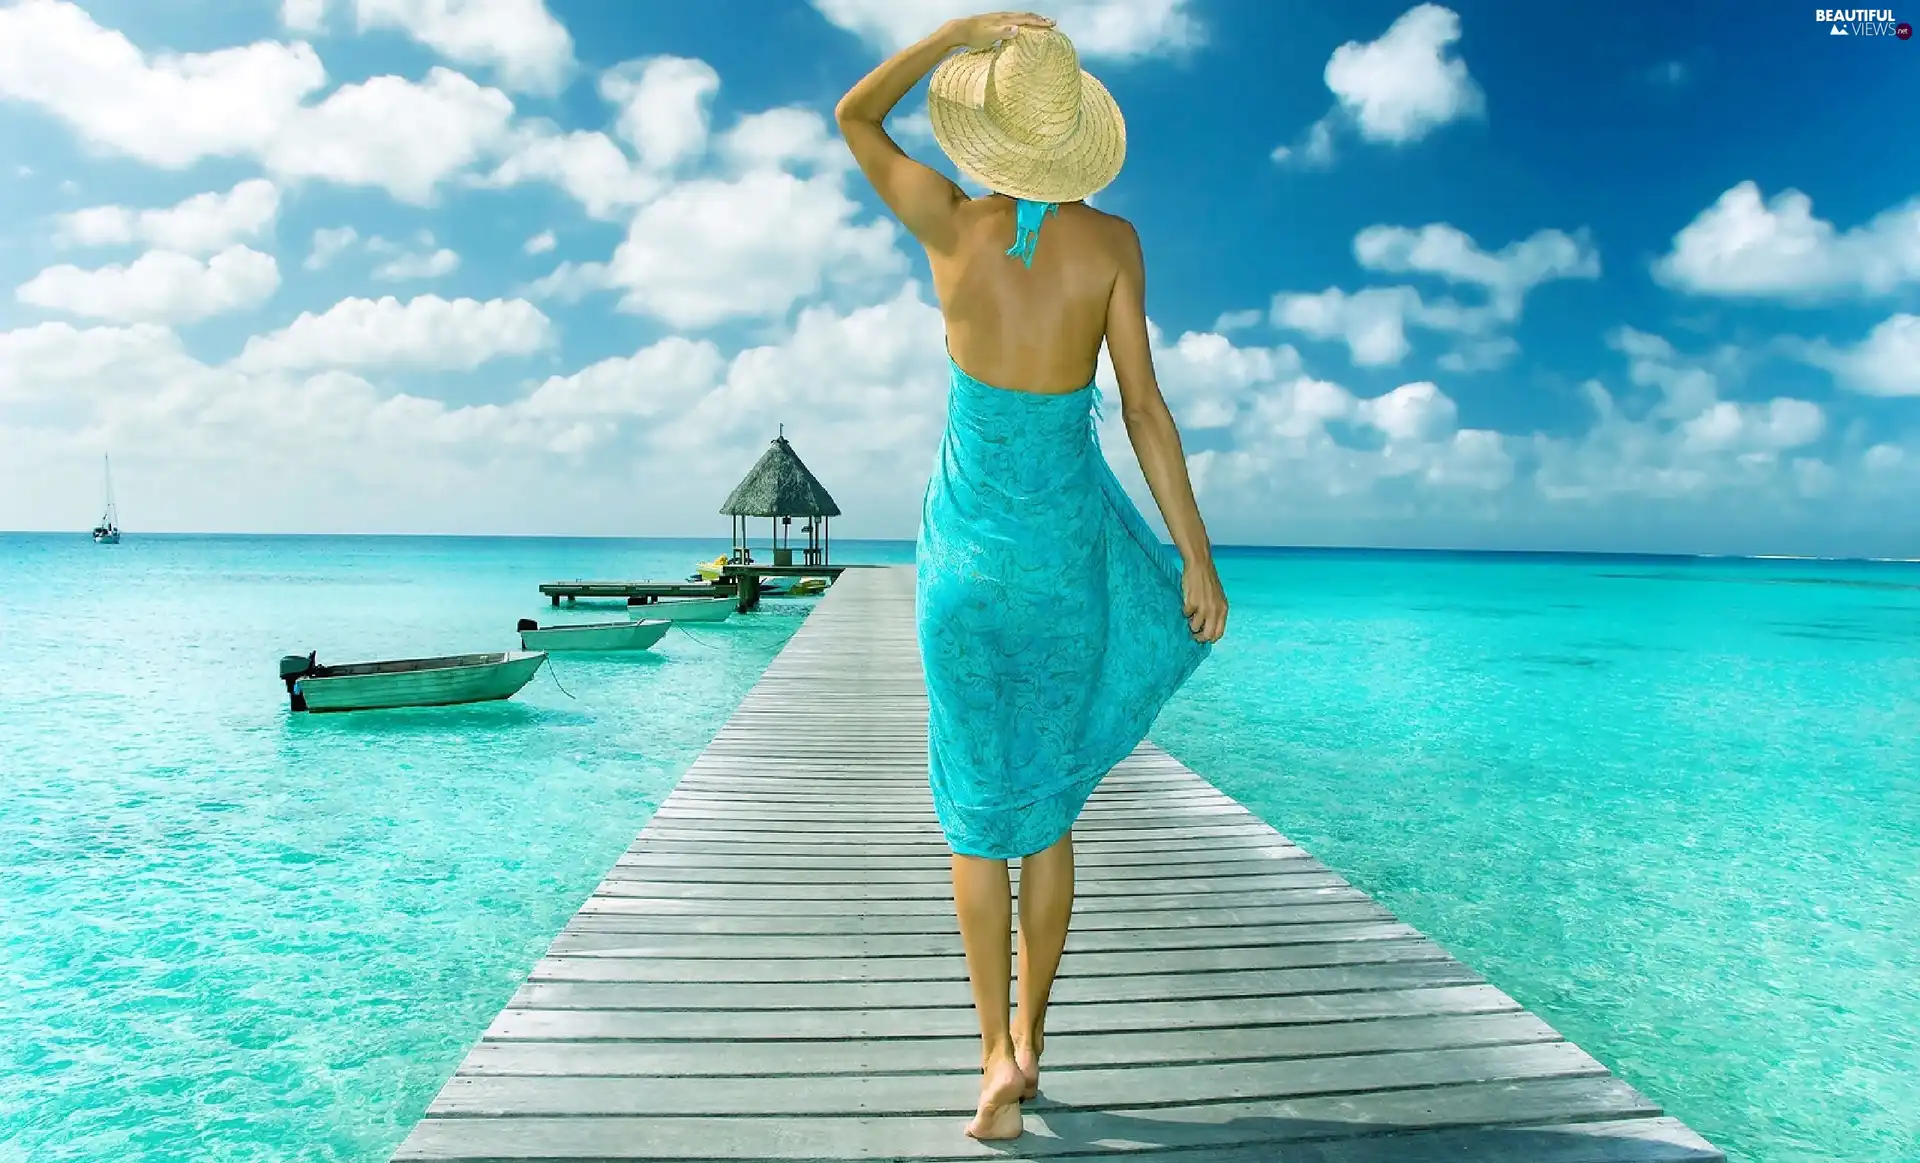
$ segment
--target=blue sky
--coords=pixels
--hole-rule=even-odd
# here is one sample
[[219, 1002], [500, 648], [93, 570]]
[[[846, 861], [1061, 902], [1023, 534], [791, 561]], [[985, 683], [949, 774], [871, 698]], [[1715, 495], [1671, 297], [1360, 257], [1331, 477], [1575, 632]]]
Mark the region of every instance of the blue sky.
[[[962, 9], [922, 0], [766, 0], [686, 6], [567, 0], [15, 0], [0, 11], [0, 283], [0, 515], [0, 528], [83, 529], [96, 514], [98, 455], [111, 450], [129, 529], [701, 535], [725, 530], [713, 509], [780, 424], [842, 504], [844, 536], [910, 536], [942, 417], [941, 340], [920, 257], [852, 172], [829, 127], [832, 102], [883, 53]], [[1920, 556], [1920, 159], [1901, 111], [1920, 108], [1920, 44], [1818, 21], [1813, 6], [1067, 0], [1051, 9], [1128, 117], [1129, 163], [1096, 204], [1137, 222], [1147, 250], [1158, 363], [1216, 541], [1368, 544]], [[904, 145], [937, 164], [916, 92], [895, 120]], [[1122, 429], [1107, 426], [1108, 453], [1137, 487]]]

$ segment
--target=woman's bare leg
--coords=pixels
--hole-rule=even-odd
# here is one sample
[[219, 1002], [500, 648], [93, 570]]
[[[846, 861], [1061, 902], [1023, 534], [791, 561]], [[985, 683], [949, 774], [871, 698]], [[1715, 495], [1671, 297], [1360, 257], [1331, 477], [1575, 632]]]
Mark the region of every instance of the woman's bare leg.
[[1009, 992], [1011, 973], [1011, 892], [1006, 862], [954, 854], [951, 867], [956, 908], [983, 1045], [983, 1078], [978, 1110], [965, 1132], [976, 1139], [1012, 1139], [1023, 1133], [1020, 1104], [1025, 1079], [1014, 1061], [1009, 1019]]
[[1011, 1039], [1024, 1084], [1023, 1097], [1030, 1098], [1037, 1094], [1040, 1056], [1043, 1051], [1045, 1014], [1051, 989], [1064, 948], [1071, 917], [1074, 893], [1074, 859], [1071, 832], [1050, 847], [1020, 860], [1018, 1009], [1011, 1028]]

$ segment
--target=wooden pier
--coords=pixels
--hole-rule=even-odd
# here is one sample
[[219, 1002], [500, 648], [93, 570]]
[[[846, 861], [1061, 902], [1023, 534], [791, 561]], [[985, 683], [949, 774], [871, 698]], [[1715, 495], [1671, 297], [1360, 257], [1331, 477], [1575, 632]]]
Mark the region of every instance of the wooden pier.
[[841, 565], [789, 566], [728, 564], [717, 581], [664, 582], [658, 581], [571, 581], [540, 583], [539, 592], [550, 599], [551, 605], [572, 604], [578, 599], [626, 599], [631, 604], [639, 604], [663, 597], [738, 597], [741, 612], [754, 609], [762, 593], [761, 580], [768, 577], [823, 577], [836, 579], [851, 566]]
[[940, 838], [925, 785], [925, 692], [915, 643], [911, 569], [857, 570], [834, 586], [490, 1026], [394, 1156], [398, 1160], [891, 1160], [1132, 1158], [1185, 1163], [1613, 1163], [1723, 1159], [1723, 1155], [1503, 993], [1160, 750], [1145, 745], [1110, 775], [1075, 829], [1080, 897], [1049, 1020], [1041, 1099], [1026, 1104], [1026, 1136], [1010, 1144], [979, 1145], [960, 1134], [977, 1096], [978, 1044]]
[[564, 601], [570, 604], [577, 599], [645, 599], [661, 597], [707, 597], [734, 596], [734, 585], [709, 582], [602, 581], [565, 581], [539, 584], [539, 592], [550, 599], [552, 605], [558, 606]]

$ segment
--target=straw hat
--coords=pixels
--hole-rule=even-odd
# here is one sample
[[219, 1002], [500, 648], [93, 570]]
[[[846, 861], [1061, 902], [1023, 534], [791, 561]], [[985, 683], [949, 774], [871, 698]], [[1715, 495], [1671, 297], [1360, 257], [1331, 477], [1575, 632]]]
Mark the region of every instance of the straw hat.
[[1125, 124], [1116, 103], [1101, 82], [1079, 68], [1078, 57], [1069, 39], [1058, 31], [1024, 26], [989, 50], [957, 53], [940, 64], [929, 80], [928, 109], [935, 140], [954, 163], [997, 193], [1035, 201], [1066, 202], [1081, 200], [1108, 185], [1121, 169], [1125, 154]]

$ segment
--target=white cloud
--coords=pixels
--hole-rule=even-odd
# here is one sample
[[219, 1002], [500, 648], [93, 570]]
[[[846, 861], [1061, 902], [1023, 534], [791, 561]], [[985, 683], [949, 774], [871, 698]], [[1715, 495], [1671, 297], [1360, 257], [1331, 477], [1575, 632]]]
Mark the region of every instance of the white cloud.
[[1787, 190], [1765, 202], [1756, 183], [1746, 180], [1731, 188], [1674, 236], [1672, 250], [1655, 263], [1654, 273], [1661, 282], [1687, 292], [1725, 296], [1811, 298], [1841, 294], [1879, 295], [1920, 284], [1920, 198], [1885, 211], [1865, 224], [1843, 232], [1813, 214], [1811, 198], [1796, 190]]
[[641, 209], [608, 266], [609, 282], [623, 291], [622, 309], [654, 316], [676, 327], [705, 327], [730, 319], [779, 316], [832, 283], [858, 285], [903, 272], [907, 264], [895, 245], [897, 230], [886, 219], [855, 224], [861, 208], [844, 194], [837, 174], [804, 179], [781, 171], [753, 170], [733, 180], [702, 179], [683, 182]]
[[744, 115], [721, 137], [712, 151], [706, 109], [717, 84], [717, 75], [702, 61], [660, 56], [619, 66], [602, 81], [602, 96], [615, 105], [622, 136], [634, 142], [636, 157], [605, 133], [585, 131], [564, 132], [546, 122], [525, 123], [516, 130], [501, 162], [483, 180], [483, 185], [502, 186], [529, 181], [550, 181], [579, 201], [590, 216], [618, 220], [673, 189], [673, 173], [705, 158], [708, 170], [733, 174], [769, 168], [843, 172], [850, 167], [850, 157], [818, 112], [798, 107], [785, 107]]
[[1506, 366], [1520, 351], [1519, 343], [1510, 336], [1495, 336], [1484, 338], [1463, 340], [1455, 349], [1444, 353], [1437, 358], [1438, 365], [1445, 370], [1460, 372], [1481, 372], [1493, 370]]
[[547, 11], [543, 0], [355, 0], [356, 21], [360, 29], [396, 28], [455, 63], [490, 67], [509, 89], [540, 94], [553, 94], [563, 88], [574, 63], [571, 37], [564, 26]]
[[323, 86], [326, 74], [316, 53], [304, 42], [290, 45], [267, 41], [200, 54], [145, 54], [120, 33], [99, 27], [79, 6], [59, 0], [24, 0], [0, 9], [0, 94], [38, 106], [72, 126], [86, 142], [165, 168], [182, 169], [205, 157], [232, 157], [262, 152], [291, 120], [305, 98]]
[[280, 281], [274, 257], [242, 246], [233, 246], [205, 260], [172, 251], [150, 251], [128, 265], [112, 265], [90, 270], [66, 264], [48, 268], [15, 290], [22, 303], [79, 316], [125, 322], [183, 322], [256, 306], [272, 296]]
[[523, 245], [523, 252], [528, 255], [534, 256], [551, 252], [557, 245], [556, 237], [553, 231], [547, 230], [528, 238]]
[[1418, 293], [1409, 287], [1368, 288], [1350, 294], [1336, 287], [1315, 294], [1282, 292], [1273, 298], [1269, 321], [1277, 328], [1296, 331], [1318, 339], [1338, 339], [1346, 342], [1355, 365], [1372, 367], [1397, 364], [1411, 351], [1405, 332], [1409, 316], [1422, 317], [1426, 309]]
[[304, 265], [310, 270], [323, 269], [349, 250], [359, 245], [368, 254], [383, 259], [372, 270], [372, 277], [381, 282], [438, 278], [457, 270], [461, 261], [457, 252], [436, 245], [433, 234], [425, 229], [416, 233], [410, 243], [396, 242], [377, 235], [361, 240], [353, 227], [343, 226], [318, 230], [314, 234], [311, 251]]
[[1434, 275], [1450, 283], [1476, 286], [1486, 293], [1487, 303], [1473, 307], [1448, 299], [1428, 300], [1413, 286], [1373, 287], [1351, 292], [1331, 287], [1317, 293], [1284, 292], [1274, 297], [1268, 314], [1272, 325], [1322, 339], [1345, 341], [1356, 366], [1395, 365], [1409, 354], [1408, 326], [1477, 338], [1440, 357], [1448, 370], [1483, 370], [1504, 364], [1518, 349], [1510, 338], [1485, 334], [1497, 326], [1518, 320], [1527, 294], [1538, 285], [1557, 279], [1597, 277], [1599, 256], [1585, 236], [1546, 229], [1492, 253], [1481, 250], [1467, 234], [1443, 222], [1414, 229], [1380, 225], [1363, 229], [1354, 239], [1355, 260], [1364, 268], [1393, 273]]
[[718, 86], [718, 75], [705, 61], [663, 56], [624, 62], [603, 74], [598, 87], [602, 99], [615, 107], [615, 124], [622, 137], [633, 144], [638, 156], [631, 155], [613, 137], [599, 131], [565, 131], [546, 121], [530, 121], [517, 126], [503, 149], [501, 162], [483, 179], [483, 185], [504, 186], [530, 181], [549, 181], [577, 200], [595, 218], [614, 219], [659, 195], [669, 184], [667, 172], [704, 156], [708, 143], [708, 107]]
[[190, 363], [173, 332], [161, 325], [142, 323], [127, 327], [77, 327], [65, 322], [51, 322], [0, 333], [0, 402], [39, 403], [67, 395], [149, 389]]
[[608, 358], [567, 376], [549, 377], [522, 404], [529, 413], [540, 416], [630, 416], [642, 418], [682, 416], [718, 384], [727, 362], [714, 343], [675, 336], [666, 338], [629, 356]]
[[1723, 495], [1790, 497], [1816, 495], [1831, 488], [1833, 481], [1802, 452], [1821, 438], [1827, 430], [1826, 413], [1814, 402], [1785, 397], [1756, 402], [1721, 399], [1722, 381], [1739, 373], [1739, 352], [1726, 348], [1705, 359], [1683, 355], [1662, 337], [1622, 327], [1608, 336], [1609, 345], [1627, 357], [1630, 384], [1657, 389], [1660, 398], [1631, 416], [1597, 380], [1583, 386], [1597, 419], [1592, 429], [1578, 438], [1533, 436], [1537, 485], [1543, 497], [1556, 502], [1594, 502], [1625, 497], [1668, 500]]
[[[1218, 332], [1186, 332], [1169, 344], [1160, 330], [1149, 321], [1149, 335], [1158, 382], [1177, 423], [1187, 430], [1230, 430], [1251, 402], [1250, 389], [1301, 374], [1301, 364], [1297, 350], [1285, 344], [1274, 347], [1240, 346]], [[1104, 390], [1118, 395], [1118, 383], [1107, 352], [1101, 351], [1098, 381]]]
[[1718, 398], [1720, 377], [1734, 369], [1737, 352], [1724, 351], [1715, 359], [1706, 361], [1684, 358], [1665, 338], [1622, 326], [1607, 335], [1608, 346], [1628, 357], [1628, 379], [1635, 386], [1656, 388], [1662, 399], [1652, 412], [1655, 416], [1686, 421], [1709, 409]]
[[1347, 345], [1354, 364], [1368, 367], [1398, 364], [1411, 350], [1407, 337], [1408, 326], [1461, 335], [1480, 335], [1506, 320], [1499, 310], [1491, 306], [1467, 306], [1450, 299], [1427, 300], [1413, 287], [1401, 286], [1347, 291], [1331, 287], [1317, 293], [1279, 293], [1272, 301], [1268, 318], [1273, 326], [1322, 339], [1338, 339]]
[[136, 243], [186, 254], [208, 254], [263, 235], [274, 222], [279, 206], [279, 192], [272, 182], [261, 179], [244, 180], [225, 193], [211, 192], [194, 195], [170, 208], [137, 210], [115, 205], [90, 207], [59, 216], [59, 239], [71, 245], [96, 246]]
[[1691, 450], [1715, 452], [1767, 452], [1798, 447], [1817, 440], [1826, 427], [1824, 413], [1818, 405], [1798, 399], [1778, 398], [1762, 404], [1743, 404], [1722, 400], [1678, 426], [1682, 445]]
[[[1123, 59], [1192, 46], [1202, 39], [1201, 29], [1190, 13], [1188, 0], [1057, 0], [1046, 10], [1085, 58]], [[868, 42], [876, 50], [890, 54], [925, 37], [947, 19], [970, 15], [979, 8], [950, 0], [813, 0], [814, 7], [832, 23]]]
[[1402, 143], [1418, 140], [1432, 130], [1459, 118], [1478, 116], [1484, 111], [1484, 97], [1462, 61], [1449, 53], [1461, 34], [1460, 17], [1448, 8], [1425, 2], [1405, 12], [1378, 40], [1366, 43], [1348, 42], [1335, 50], [1324, 71], [1326, 84], [1355, 122], [1362, 136], [1371, 141]]
[[439, 183], [470, 166], [503, 143], [514, 108], [505, 94], [444, 68], [434, 67], [422, 83], [386, 75], [340, 87], [315, 106], [304, 102], [327, 82], [325, 71], [310, 45], [267, 42], [201, 54], [145, 54], [119, 32], [104, 29], [66, 0], [25, 0], [0, 10], [0, 94], [35, 104], [72, 125], [86, 142], [164, 168], [182, 169], [208, 157], [256, 157], [279, 179], [313, 178], [385, 189], [405, 202], [426, 203]]
[[328, 0], [283, 0], [281, 7], [281, 20], [284, 26], [294, 32], [311, 34], [320, 32], [324, 29]]
[[362, 83], [341, 86], [318, 105], [301, 111], [264, 149], [265, 162], [276, 174], [382, 188], [403, 202], [430, 203], [438, 184], [467, 168], [505, 141], [514, 106], [502, 92], [481, 86], [461, 74], [435, 66], [422, 84], [391, 76], [379, 76]]
[[611, 289], [606, 263], [563, 261], [551, 272], [534, 280], [524, 288], [523, 292], [527, 297], [538, 300], [552, 300], [563, 303], [575, 303], [594, 292]]
[[590, 216], [600, 219], [613, 219], [654, 196], [666, 185], [661, 177], [640, 170], [619, 145], [604, 133], [585, 131], [562, 132], [550, 124], [536, 123], [519, 126], [514, 132], [501, 162], [483, 180], [483, 185], [507, 186], [530, 181], [550, 182], [578, 201]]
[[[148, 450], [133, 457], [143, 474], [143, 527], [435, 530], [454, 523], [482, 530], [531, 497], [578, 471], [573, 452], [591, 436], [577, 420], [544, 420], [512, 405], [457, 406], [336, 370], [302, 374], [206, 365], [187, 356], [164, 327], [73, 329], [52, 325], [0, 335], [0, 398], [28, 402], [31, 415], [58, 415], [62, 425], [7, 428], [6, 439], [31, 436], [20, 456], [0, 460], [0, 521], [17, 522], [38, 491], [40, 506], [60, 505], [60, 466], [92, 460], [82, 453], [105, 446]], [[273, 484], [303, 471], [325, 471], [329, 488], [288, 494]]]
[[1334, 159], [1333, 113], [1316, 121], [1306, 130], [1298, 144], [1276, 146], [1269, 157], [1277, 164], [1292, 164], [1307, 169], [1323, 169], [1331, 165]]
[[1863, 394], [1889, 397], [1920, 396], [1920, 315], [1899, 313], [1876, 325], [1860, 344], [1851, 348], [1837, 350], [1826, 344], [1810, 345], [1806, 355], [1808, 361], [1832, 370], [1841, 386]]
[[1558, 230], [1542, 230], [1493, 254], [1481, 250], [1467, 234], [1448, 224], [1438, 223], [1412, 229], [1381, 225], [1365, 228], [1353, 239], [1356, 259], [1363, 268], [1385, 272], [1434, 274], [1450, 282], [1476, 285], [1486, 290], [1495, 313], [1505, 320], [1517, 318], [1526, 294], [1539, 284], [1558, 279], [1596, 279], [1600, 272], [1599, 255], [1583, 232], [1572, 237]]
[[440, 278], [459, 268], [460, 256], [450, 249], [442, 247], [418, 252], [403, 252], [376, 267], [372, 273], [375, 280], [394, 281]]
[[1451, 436], [1458, 427], [1457, 406], [1433, 382], [1421, 381], [1402, 385], [1379, 397], [1361, 401], [1356, 411], [1357, 416], [1393, 441], [1430, 442]]
[[721, 137], [717, 152], [734, 170], [808, 168], [842, 170], [852, 167], [851, 154], [819, 113], [802, 107], [783, 107], [743, 116]]
[[303, 264], [307, 270], [322, 270], [359, 240], [357, 232], [351, 225], [331, 228], [322, 228], [314, 231], [309, 255]]
[[1334, 158], [1334, 128], [1350, 124], [1364, 140], [1397, 145], [1410, 143], [1453, 121], [1485, 115], [1485, 98], [1463, 60], [1452, 54], [1453, 45], [1461, 38], [1461, 18], [1452, 10], [1433, 3], [1421, 3], [1401, 15], [1379, 39], [1369, 42], [1349, 41], [1334, 50], [1324, 70], [1324, 81], [1336, 99], [1333, 111], [1311, 125], [1297, 145], [1276, 147], [1270, 156], [1277, 163], [1324, 169]]
[[624, 62], [605, 72], [598, 81], [601, 98], [617, 107], [616, 124], [619, 134], [634, 146], [643, 165], [654, 170], [664, 170], [698, 157], [705, 149], [708, 131], [708, 107], [720, 84], [717, 72], [703, 60], [668, 56], [662, 56]]
[[538, 308], [523, 300], [446, 299], [427, 294], [403, 303], [391, 296], [379, 299], [348, 298], [321, 314], [305, 312], [283, 330], [250, 339], [234, 365], [244, 372], [297, 370], [315, 368], [384, 368], [397, 367], [470, 371], [495, 358], [526, 355], [550, 347], [555, 337], [551, 321]]
[[[235, 363], [210, 367], [187, 356], [169, 330], [152, 326], [80, 329], [56, 323], [0, 334], [0, 435], [22, 455], [0, 460], [0, 524], [42, 526], [76, 487], [59, 466], [85, 463], [101, 444], [166, 449], [149, 465], [150, 523], [200, 528], [719, 533], [708, 513], [781, 425], [864, 535], [910, 536], [941, 425], [945, 376], [939, 311], [910, 283], [886, 300], [850, 310], [811, 305], [773, 340], [736, 351], [682, 335], [508, 392], [501, 403], [461, 406], [411, 388], [408, 368], [446, 366], [442, 354], [499, 336], [500, 320], [471, 319], [453, 327], [399, 325], [413, 305], [344, 303], [298, 342], [263, 338]], [[1596, 420], [1590, 432], [1560, 437], [1509, 435], [1467, 426], [1444, 386], [1422, 379], [1370, 397], [1306, 372], [1292, 347], [1239, 346], [1212, 332], [1166, 337], [1149, 325], [1160, 380], [1193, 451], [1189, 464], [1215, 536], [1230, 542], [1332, 538], [1484, 539], [1530, 518], [1568, 535], [1570, 515], [1625, 531], [1683, 513], [1707, 522], [1817, 497], [1832, 515], [1902, 497], [1920, 482], [1920, 445], [1883, 440], [1842, 457], [1820, 453], [1826, 418], [1805, 400], [1722, 401], [1716, 383], [1737, 361], [1683, 355], [1656, 335], [1616, 332], [1633, 384], [1662, 389], [1654, 408], [1589, 384]], [[1146, 512], [1152, 515], [1103, 366], [1102, 444]], [[290, 470], [331, 465], [330, 489], [291, 499], [267, 486]], [[560, 516], [537, 500], [564, 484], [581, 503]], [[379, 324], [334, 325], [353, 313], [382, 316]], [[650, 499], [644, 515], [630, 508], [636, 492]], [[1705, 395], [1683, 388], [1699, 375]]]

